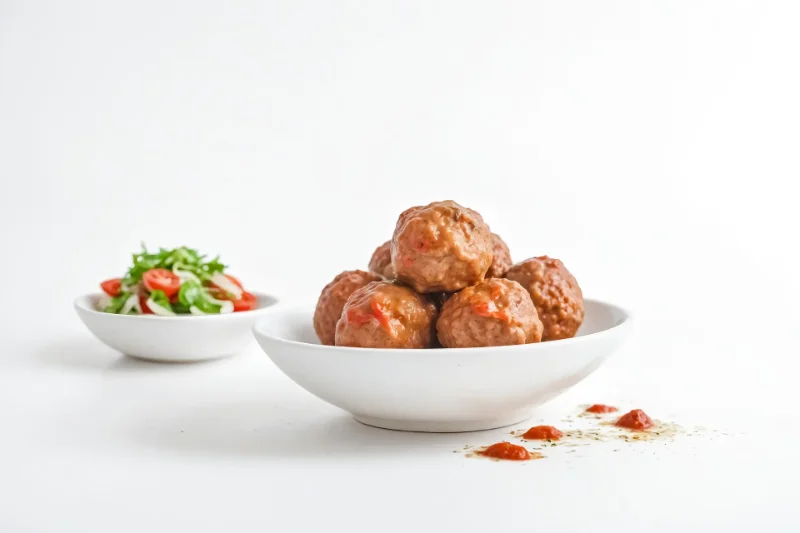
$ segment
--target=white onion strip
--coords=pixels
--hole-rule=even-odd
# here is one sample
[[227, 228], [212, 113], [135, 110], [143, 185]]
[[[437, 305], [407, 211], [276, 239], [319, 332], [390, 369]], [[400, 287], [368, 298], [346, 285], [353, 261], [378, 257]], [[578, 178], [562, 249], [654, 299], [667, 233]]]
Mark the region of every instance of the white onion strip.
[[154, 301], [151, 296], [147, 301], [147, 306], [155, 315], [164, 316], [177, 316], [174, 312], [167, 308], [163, 307]]
[[137, 309], [141, 312], [139, 304], [139, 300], [138, 295], [133, 294], [128, 297], [120, 311], [120, 314], [128, 314], [132, 309]]
[[212, 283], [224, 291], [233, 295], [237, 301], [241, 299], [243, 291], [240, 287], [223, 274], [219, 273], [215, 273], [211, 278]]

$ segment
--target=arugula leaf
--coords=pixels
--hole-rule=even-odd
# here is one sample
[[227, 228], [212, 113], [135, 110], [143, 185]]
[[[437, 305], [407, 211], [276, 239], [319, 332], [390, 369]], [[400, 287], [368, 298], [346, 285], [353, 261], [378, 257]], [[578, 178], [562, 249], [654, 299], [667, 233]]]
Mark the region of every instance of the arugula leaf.
[[190, 272], [197, 276], [201, 281], [207, 281], [216, 273], [224, 272], [226, 265], [222, 264], [217, 257], [209, 261], [195, 249], [184, 247], [169, 249], [160, 248], [158, 252], [153, 253], [149, 252], [143, 243], [141, 252], [132, 256], [132, 266], [126, 274], [123, 280], [123, 285], [133, 285], [139, 282], [146, 271], [155, 268], [163, 268], [171, 270], [175, 267], [181, 270]]
[[125, 303], [132, 294], [128, 292], [121, 292], [115, 297], [111, 298], [110, 302], [103, 310], [104, 312], [118, 314], [121, 310]]

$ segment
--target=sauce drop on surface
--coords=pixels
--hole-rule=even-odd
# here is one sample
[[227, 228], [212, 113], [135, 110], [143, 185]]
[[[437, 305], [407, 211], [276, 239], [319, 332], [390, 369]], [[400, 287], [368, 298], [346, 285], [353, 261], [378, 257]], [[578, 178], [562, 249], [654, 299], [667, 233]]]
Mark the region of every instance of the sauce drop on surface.
[[547, 426], [542, 425], [531, 427], [525, 434], [521, 435], [523, 439], [536, 440], [557, 440], [563, 437], [563, 433], [553, 426]]
[[653, 421], [645, 412], [640, 409], [634, 409], [618, 419], [615, 425], [625, 428], [639, 431], [647, 429], [655, 425]]
[[483, 450], [479, 454], [487, 457], [506, 460], [521, 461], [530, 460], [531, 456], [529, 452], [526, 448], [506, 442], [500, 442], [492, 445]]
[[603, 404], [595, 404], [586, 409], [586, 412], [594, 413], [598, 414], [615, 412], [619, 410], [616, 407]]

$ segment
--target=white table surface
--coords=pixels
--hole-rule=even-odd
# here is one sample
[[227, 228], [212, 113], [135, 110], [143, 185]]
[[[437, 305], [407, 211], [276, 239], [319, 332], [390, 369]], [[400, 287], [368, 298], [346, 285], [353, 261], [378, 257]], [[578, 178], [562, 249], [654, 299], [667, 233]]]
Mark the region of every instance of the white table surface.
[[[798, 394], [800, 299], [797, 191], [800, 106], [798, 3], [760, 0], [503, 2], [347, 1], [114, 2], [0, 1], [0, 533], [420, 531], [800, 531]], [[516, 260], [544, 253], [563, 259], [590, 297], [607, 299], [633, 310], [637, 328], [624, 349], [590, 378], [540, 410], [540, 419], [554, 423], [588, 402], [643, 408], [654, 417], [708, 429], [670, 443], [586, 447], [525, 465], [466, 459], [452, 450], [501, 440], [509, 430], [450, 435], [405, 434], [364, 427], [292, 384], [254, 345], [234, 359], [199, 365], [159, 365], [127, 359], [96, 342], [77, 320], [70, 303], [106, 278], [121, 275], [141, 240], [153, 247], [187, 245], [220, 255], [245, 285], [287, 298], [312, 297], [340, 270], [365, 267], [371, 251], [390, 236], [397, 213], [410, 206], [449, 197], [475, 209], [506, 239]]]
[[[353, 531], [518, 530], [557, 528], [561, 531], [616, 530], [620, 531], [661, 530], [795, 531], [800, 525], [794, 485], [798, 476], [796, 445], [800, 432], [783, 388], [790, 384], [777, 373], [738, 357], [734, 346], [692, 340], [693, 350], [685, 342], [643, 343], [642, 328], [605, 368], [540, 410], [541, 421], [557, 424], [584, 403], [603, 402], [646, 409], [651, 415], [689, 427], [704, 426], [671, 442], [597, 443], [567, 454], [567, 448], [552, 449], [546, 459], [526, 464], [507, 464], [467, 458], [453, 450], [508, 439], [508, 429], [462, 434], [416, 434], [387, 431], [363, 426], [294, 385], [253, 345], [238, 358], [198, 365], [166, 365], [143, 362], [121, 356], [99, 344], [71, 317], [57, 335], [47, 334], [6, 346], [1, 364], [0, 467], [4, 492], [0, 524], [1, 531], [264, 531], [319, 531], [344, 526]], [[721, 365], [709, 350], [727, 354], [733, 364]]]

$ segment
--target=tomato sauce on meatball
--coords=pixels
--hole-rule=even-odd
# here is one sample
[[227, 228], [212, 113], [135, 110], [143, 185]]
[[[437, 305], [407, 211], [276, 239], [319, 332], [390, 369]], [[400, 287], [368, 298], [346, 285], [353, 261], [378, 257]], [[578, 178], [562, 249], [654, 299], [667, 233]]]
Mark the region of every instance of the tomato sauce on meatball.
[[379, 281], [370, 283], [354, 292], [345, 305], [336, 327], [335, 344], [339, 346], [378, 348], [428, 348], [433, 346], [435, 336], [434, 332], [437, 313], [436, 307], [428, 297], [417, 293], [409, 288], [390, 281]]
[[369, 270], [385, 278], [390, 280], [395, 278], [394, 270], [391, 261], [391, 241], [387, 241], [375, 250], [369, 262]]
[[498, 234], [491, 233], [493, 248], [493, 261], [485, 277], [499, 278], [504, 276], [504, 275], [513, 264], [511, 257], [509, 248], [502, 238]]
[[582, 323], [584, 316], [584, 307], [582, 291], [575, 278], [566, 268], [560, 260], [544, 256], [540, 256], [526, 260], [510, 268], [505, 277], [521, 284], [529, 292], [544, 327], [543, 340], [547, 341], [573, 337]]
[[394, 233], [391, 246], [391, 258], [397, 279], [409, 285], [419, 293], [442, 292], [453, 292], [483, 280], [492, 262], [493, 256], [493, 245], [490, 230], [479, 214], [452, 201], [433, 202], [427, 206], [408, 209], [399, 217]]
[[451, 297], [444, 303], [437, 324], [438, 339], [444, 347], [455, 348], [527, 344], [541, 341], [543, 327], [529, 293], [517, 282], [501, 278], [492, 278], [464, 289]]
[[343, 307], [352, 293], [371, 282], [381, 280], [380, 276], [374, 273], [357, 270], [341, 272], [327, 285], [323, 289], [318, 300], [313, 319], [314, 329], [322, 344], [329, 345], [334, 345], [335, 339], [336, 324], [341, 316]]

